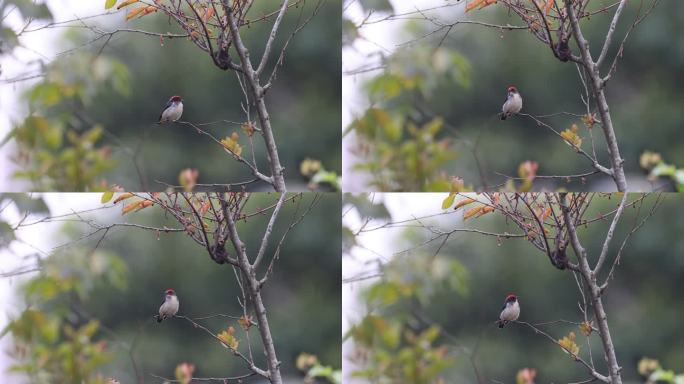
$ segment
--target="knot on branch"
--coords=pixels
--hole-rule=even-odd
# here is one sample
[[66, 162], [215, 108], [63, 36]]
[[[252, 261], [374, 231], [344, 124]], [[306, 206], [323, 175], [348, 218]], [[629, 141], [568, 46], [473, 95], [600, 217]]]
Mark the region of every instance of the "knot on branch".
[[553, 44], [553, 50], [555, 55], [560, 61], [565, 62], [569, 61], [572, 55], [572, 52], [567, 40], [568, 39], [561, 39], [557, 44]]
[[224, 48], [226, 49], [221, 49], [217, 51], [214, 55], [214, 61], [217, 67], [221, 69], [222, 70], [227, 70], [231, 68], [232, 61], [229, 54], [228, 53], [228, 48]]
[[216, 244], [209, 247], [210, 255], [211, 259], [218, 264], [224, 264], [228, 262], [229, 255], [225, 248], [224, 243], [220, 242]]
[[564, 241], [562, 241], [551, 254], [551, 261], [553, 266], [561, 270], [567, 269], [568, 265], [568, 260], [566, 251], [567, 247], [567, 243]]

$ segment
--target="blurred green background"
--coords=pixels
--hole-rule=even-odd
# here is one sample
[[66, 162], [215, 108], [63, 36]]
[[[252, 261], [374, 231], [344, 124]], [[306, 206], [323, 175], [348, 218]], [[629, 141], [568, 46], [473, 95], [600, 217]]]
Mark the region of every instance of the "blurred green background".
[[[395, 230], [379, 229], [373, 235], [384, 239], [385, 246], [358, 238], [364, 246], [388, 256], [383, 278], [350, 284], [358, 302], [355, 308], [345, 307], [344, 312], [349, 319], [367, 312], [383, 318], [387, 323], [379, 328], [360, 322], [358, 338], [351, 336], [348, 343], [364, 340], [364, 331], [377, 329], [373, 339], [379, 354], [402, 366], [401, 359], [407, 352], [392, 354], [390, 331], [397, 325], [402, 329], [400, 347], [413, 352], [419, 350], [424, 363], [421, 377], [435, 376], [445, 378], [447, 383], [477, 381], [470, 359], [472, 353], [485, 382], [515, 383], [516, 372], [526, 367], [538, 369], [537, 383], [564, 383], [580, 381], [588, 377], [585, 368], [544, 337], [521, 325], [508, 326], [501, 331], [494, 324], [506, 295], [512, 292], [519, 296], [522, 321], [537, 323], [556, 320], [583, 321], [577, 302], [581, 300], [572, 273], [554, 269], [546, 256], [524, 240], [502, 240], [473, 233], [453, 233], [436, 257], [441, 239], [424, 248], [419, 246], [437, 233], [417, 228], [400, 228]], [[622, 371], [623, 383], [645, 382], [637, 372], [637, 363], [643, 356], [658, 359], [664, 368], [682, 375], [684, 356], [684, 335], [681, 331], [682, 301], [680, 295], [684, 270], [684, 241], [680, 238], [684, 228], [681, 219], [684, 196], [670, 193], [652, 218], [633, 235], [624, 251], [622, 260], [603, 298], [613, 341]], [[462, 227], [494, 232], [520, 233], [514, 225], [504, 223], [502, 216], [495, 214], [461, 223], [461, 211], [406, 224], [412, 227], [427, 225], [443, 231]], [[419, 218], [440, 212], [439, 206], [445, 195], [424, 194], [412, 197], [414, 204], [403, 203], [399, 211], [397, 201], [387, 205], [394, 221], [414, 215]], [[580, 239], [594, 261], [609, 227], [609, 220], [602, 220], [579, 230]], [[581, 357], [588, 361], [586, 338], [575, 325], [558, 324], [540, 327], [559, 340], [571, 331], [576, 333]], [[610, 248], [610, 261], [635, 221], [636, 209], [628, 208]], [[404, 337], [407, 329], [419, 334], [429, 328], [430, 320], [443, 330], [436, 339], [412, 346]], [[615, 208], [620, 199], [596, 195], [586, 217], [595, 217]], [[594, 333], [591, 337], [595, 364], [601, 373], [606, 371], [599, 337]], [[364, 260], [358, 248], [355, 258], [348, 253], [344, 255], [343, 278], [351, 278], [347, 264], [353, 260]], [[652, 206], [657, 196], [648, 196], [640, 211], [642, 218]], [[345, 354], [345, 371], [353, 355], [363, 362], [363, 352]], [[387, 219], [371, 220], [368, 229], [385, 223]], [[375, 196], [375, 202], [390, 201], [390, 197]], [[370, 272], [376, 264], [368, 261], [364, 270]], [[404, 255], [392, 253], [415, 248]], [[444, 344], [447, 352], [436, 356]], [[390, 365], [380, 368], [371, 364], [376, 373]], [[369, 368], [357, 362], [356, 369]], [[423, 208], [431, 202], [435, 209]], [[576, 260], [570, 250], [567, 256]]]
[[[93, 341], [107, 340], [104, 352], [111, 358], [101, 365], [93, 363], [97, 372], [116, 378], [123, 383], [134, 383], [135, 379], [127, 347], [135, 345], [133, 355], [146, 382], [159, 382], [149, 374], [172, 378], [175, 367], [183, 361], [196, 365], [195, 377], [232, 377], [249, 373], [243, 361], [229, 352], [203, 331], [195, 328], [187, 320], [175, 319], [158, 324], [152, 317], [162, 302], [164, 289], [175, 288], [180, 301], [180, 314], [194, 318], [218, 314], [242, 316], [238, 300], [242, 300], [233, 269], [227, 265], [218, 265], [209, 258], [206, 251], [182, 233], [167, 234], [122, 227], [111, 230], [93, 254], [93, 249], [102, 233], [81, 241], [76, 240], [93, 229], [81, 223], [69, 223], [53, 238], [56, 243], [71, 242], [68, 247], [58, 249], [41, 263], [42, 272], [28, 285], [26, 303], [34, 309], [44, 311], [47, 321], [18, 320], [10, 336], [31, 335], [33, 364], [44, 359], [35, 359], [41, 349], [67, 366], [66, 337], [60, 336], [57, 343], [45, 341], [50, 325], [60, 319], [55, 332], [68, 324], [82, 326], [92, 319], [100, 320], [101, 326], [92, 337]], [[319, 204], [290, 232], [283, 245], [272, 276], [264, 287], [262, 293], [283, 376], [286, 382], [301, 382], [304, 376], [294, 367], [299, 353], [316, 354], [321, 364], [340, 369], [341, 361], [340, 234], [340, 196], [332, 193], [322, 195]], [[99, 223], [124, 222], [178, 228], [178, 224], [153, 208], [121, 217], [117, 208], [82, 215]], [[314, 198], [314, 194], [304, 194], [298, 211], [296, 202], [288, 202], [283, 206], [265, 255], [270, 256], [293, 218], [301, 214]], [[238, 224], [238, 230], [249, 252], [256, 252], [270, 215], [258, 215]], [[239, 350], [247, 356], [247, 338], [235, 320], [223, 318], [197, 320], [216, 334], [232, 325], [240, 342]], [[278, 195], [265, 193], [252, 196], [244, 212], [252, 212], [274, 203]], [[259, 367], [266, 367], [257, 328], [250, 329], [254, 357]], [[95, 358], [84, 359], [78, 363], [83, 372]], [[99, 195], [88, 195], [83, 201], [99, 201]], [[18, 229], [16, 235], [31, 244]], [[59, 195], [52, 195], [51, 202], [59, 202]], [[53, 376], [46, 381], [57, 382], [60, 376]], [[63, 376], [62, 380], [71, 381], [74, 376]], [[84, 352], [74, 347], [73, 355]], [[259, 382], [254, 377], [246, 382]]]
[[[354, 172], [370, 170], [375, 173], [373, 189], [389, 191], [400, 190], [443, 190], [445, 185], [436, 183], [446, 174], [465, 178], [466, 184], [477, 188], [483, 185], [472, 151], [475, 145], [490, 188], [506, 180], [495, 172], [516, 177], [518, 165], [529, 159], [541, 164], [538, 173], [544, 175], [571, 175], [593, 170], [585, 158], [576, 154], [567, 144], [549, 130], [526, 118], [515, 118], [502, 122], [498, 118], [509, 85], [516, 85], [524, 100], [523, 113], [545, 115], [564, 111], [583, 115], [587, 111], [579, 97], [583, 91], [575, 64], [558, 62], [549, 49], [526, 31], [510, 31], [465, 24], [454, 26], [445, 38], [446, 29], [422, 38], [438, 27], [417, 14], [397, 21], [385, 21], [355, 30], [349, 23], [344, 24], [348, 47], [379, 40], [368, 28], [384, 28], [393, 31], [392, 45], [382, 40], [391, 52], [380, 50], [366, 61], [386, 67], [381, 71], [373, 71], [355, 104], [387, 110], [393, 120], [366, 119], [363, 110], [355, 111], [354, 118], [368, 121], [374, 129], [352, 124], [357, 137], [345, 139], [363, 164]], [[639, 157], [646, 150], [658, 151], [666, 163], [684, 166], [684, 149], [681, 130], [684, 98], [680, 90], [684, 60], [684, 43], [668, 37], [683, 33], [684, 2], [661, 2], [630, 35], [616, 73], [607, 85], [607, 96], [631, 191], [669, 190], [674, 186], [664, 181], [649, 184], [639, 163]], [[500, 4], [462, 14], [467, 2], [453, 2], [437, 5], [439, 10], [425, 13], [445, 23], [472, 20], [501, 25], [521, 25], [519, 18]], [[597, 57], [614, 12], [609, 10], [582, 22], [583, 31]], [[535, 189], [616, 190], [611, 179], [594, 175], [585, 182], [537, 181]], [[632, 23], [642, 3], [630, 1], [618, 26], [608, 60], [609, 65], [626, 30]], [[560, 132], [576, 123], [584, 140], [583, 149], [591, 152], [588, 129], [578, 117], [558, 116], [546, 119]], [[438, 133], [426, 137], [412, 136], [409, 125], [423, 126], [435, 117], [443, 118]], [[600, 126], [594, 126], [593, 131], [600, 162], [609, 164]], [[611, 1], [592, 1], [588, 9], [598, 9]], [[381, 19], [388, 9], [381, 9], [370, 20]], [[383, 161], [387, 163], [377, 169], [367, 163]], [[362, 192], [366, 188], [355, 184], [350, 190]], [[419, 180], [406, 180], [406, 173], [413, 173]], [[422, 169], [408, 162], [415, 157]], [[433, 148], [434, 143], [444, 143], [445, 147]], [[643, 2], [643, 12], [652, 1]], [[362, 1], [369, 9], [376, 5]], [[363, 37], [354, 40], [356, 32]], [[417, 145], [419, 153], [412, 152]]]
[[[200, 183], [225, 183], [246, 181], [252, 178], [249, 169], [236, 161], [219, 145], [189, 126], [177, 124], [154, 125], [171, 95], [180, 95], [185, 99], [182, 120], [197, 124], [228, 120], [239, 124], [224, 123], [201, 126], [219, 139], [239, 132], [244, 157], [251, 160], [249, 140], [239, 125], [248, 119], [242, 108], [250, 108], [251, 121], [258, 121], [253, 106], [247, 106], [235, 72], [217, 69], [208, 55], [185, 38], [165, 39], [133, 33], [115, 34], [100, 53], [106, 38], [91, 42], [96, 35], [83, 28], [49, 30], [64, 34], [59, 51], [68, 51], [46, 67], [47, 76], [30, 91], [26, 100], [31, 116], [47, 117], [48, 122], [28, 120], [19, 125], [19, 152], [12, 157], [19, 160], [20, 178], [30, 180], [32, 190], [80, 191], [103, 189], [101, 181], [122, 186], [129, 190], [163, 190], [166, 183], [178, 186], [178, 174], [184, 168], [194, 168], [200, 171]], [[330, 0], [323, 3], [317, 15], [291, 40], [283, 60], [279, 64], [278, 74], [266, 98], [280, 157], [291, 190], [305, 190], [307, 185], [299, 170], [300, 163], [307, 158], [320, 160], [325, 169], [340, 174], [341, 160], [340, 107], [341, 101], [340, 0]], [[124, 18], [122, 13], [86, 21], [106, 31], [122, 28], [141, 29], [164, 33], [185, 33], [160, 12], [117, 25]], [[282, 23], [265, 73], [269, 74], [277, 62], [281, 49], [295, 28], [315, 11], [318, 2], [302, 2], [288, 11]], [[251, 23], [242, 30], [243, 38], [251, 53], [251, 59], [258, 64], [273, 21]], [[69, 135], [85, 133], [97, 128], [96, 139], [86, 142], [81, 153], [66, 150], [74, 141]], [[257, 163], [264, 174], [268, 168], [263, 142], [257, 133], [254, 138]], [[274, 10], [275, 2], [256, 2], [248, 17], [255, 19]], [[132, 160], [136, 149], [143, 179], [142, 183]], [[255, 184], [250, 189], [264, 189], [265, 185]], [[237, 62], [235, 50], [231, 48], [231, 57]], [[33, 161], [23, 161], [30, 155]]]

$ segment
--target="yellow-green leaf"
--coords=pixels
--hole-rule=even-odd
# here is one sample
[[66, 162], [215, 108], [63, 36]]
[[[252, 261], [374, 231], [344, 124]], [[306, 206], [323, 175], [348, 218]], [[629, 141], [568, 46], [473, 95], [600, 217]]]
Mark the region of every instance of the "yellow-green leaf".
[[450, 193], [447, 198], [444, 199], [442, 203], [442, 209], [448, 209], [454, 202], [456, 195], [455, 193]]
[[105, 5], [105, 9], [109, 9], [113, 7], [116, 3], [117, 0], [106, 0]]
[[114, 194], [114, 192], [112, 191], [107, 191], [103, 193], [101, 199], [101, 203], [104, 204], [110, 201], [112, 198]]

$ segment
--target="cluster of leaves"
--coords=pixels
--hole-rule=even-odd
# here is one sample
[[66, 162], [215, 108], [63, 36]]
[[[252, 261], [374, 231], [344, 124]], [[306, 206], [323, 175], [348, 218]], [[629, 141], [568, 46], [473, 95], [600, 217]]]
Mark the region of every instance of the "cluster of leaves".
[[321, 364], [317, 356], [306, 353], [302, 353], [297, 357], [296, 364], [297, 369], [305, 374], [304, 383], [309, 384], [320, 382], [316, 380], [324, 380], [332, 384], [342, 384], [342, 371], [329, 366], [325, 366]]
[[420, 109], [419, 105], [425, 105], [436, 92], [437, 88], [446, 84], [454, 84], [464, 88], [469, 86], [470, 68], [468, 61], [458, 53], [443, 47], [435, 49], [423, 45], [410, 49], [401, 50], [384, 59], [384, 71], [367, 82], [366, 90], [371, 100], [370, 107], [347, 128], [347, 132], [353, 131], [357, 135], [355, 154], [367, 160], [356, 165], [356, 169], [368, 172], [372, 177], [371, 186], [383, 191], [405, 190], [422, 191], [450, 191], [450, 177], [440, 170], [445, 163], [455, 158], [456, 154], [452, 148], [452, 140], [445, 135], [445, 122], [440, 118]]
[[684, 168], [678, 168], [674, 165], [665, 162], [660, 154], [655, 152], [647, 151], [640, 156], [640, 166], [649, 173], [648, 177], [651, 182], [661, 177], [671, 179], [677, 192], [684, 192]]
[[[353, 209], [356, 211], [363, 220], [391, 220], [391, 216], [389, 211], [385, 205], [381, 202], [375, 202], [370, 199], [368, 194], [362, 194], [354, 195], [346, 192], [343, 196], [343, 212], [347, 212]], [[343, 226], [342, 231], [342, 251], [346, 254], [350, 252], [353, 247], [357, 245], [356, 237], [353, 231], [348, 226]]]
[[383, 267], [383, 277], [364, 291], [365, 301], [375, 310], [353, 326], [345, 337], [354, 341], [355, 351], [351, 359], [363, 367], [353, 373], [357, 377], [363, 377], [376, 382], [397, 382], [430, 383], [439, 382], [444, 372], [456, 362], [450, 355], [448, 346], [440, 342], [441, 328], [436, 325], [422, 325], [415, 316], [415, 307], [427, 305], [435, 295], [446, 291], [466, 295], [468, 290], [468, 275], [462, 264], [453, 258], [423, 254], [413, 254], [406, 256], [397, 256]]
[[646, 384], [664, 383], [675, 384], [680, 384], [684, 383], [684, 374], [677, 374], [672, 370], [667, 370], [662, 368], [658, 360], [645, 357], [640, 360], [638, 364], [638, 370], [639, 374], [646, 378]]
[[82, 249], [72, 249], [67, 253], [54, 255], [41, 262], [42, 271], [36, 276], [27, 281], [23, 288], [27, 308], [17, 316], [11, 318], [2, 335], [11, 334], [13, 343], [10, 353], [16, 363], [9, 369], [13, 372], [25, 374], [35, 382], [105, 383], [105, 378], [97, 371], [111, 359], [111, 353], [107, 349], [107, 342], [99, 337], [100, 323], [95, 319], [89, 318], [79, 310], [80, 303], [87, 299], [95, 285], [104, 283], [123, 290], [126, 285], [125, 275], [126, 271], [125, 266], [119, 258], [110, 254], [98, 251], [89, 253]]
[[318, 190], [323, 185], [327, 186], [334, 191], [341, 191], [341, 177], [335, 172], [326, 170], [323, 166], [320, 160], [307, 158], [300, 163], [300, 173], [309, 183], [309, 189], [314, 190]]
[[16, 31], [2, 24], [5, 20], [5, 10], [10, 10], [24, 19], [52, 21], [52, 14], [46, 4], [40, 4], [30, 0], [7, 0], [0, 3], [0, 35], [0, 55], [9, 52], [21, 44]]
[[[13, 205], [19, 212], [22, 217], [26, 217], [31, 214], [49, 214], [49, 210], [46, 204], [42, 198], [34, 198], [25, 194], [3, 193], [5, 194], [0, 194], [0, 211], [6, 209], [9, 205]], [[15, 232], [15, 228], [7, 222], [0, 219], [0, 249], [10, 246], [10, 243], [16, 239]]]
[[26, 94], [29, 104], [30, 112], [21, 124], [15, 127], [8, 138], [13, 137], [17, 146], [17, 152], [13, 159], [22, 169], [14, 174], [15, 178], [31, 181], [32, 189], [39, 190], [83, 191], [107, 189], [107, 183], [102, 177], [104, 172], [114, 167], [111, 157], [111, 148], [100, 144], [106, 128], [88, 118], [88, 109], [95, 97], [98, 89], [111, 88], [121, 95], [127, 95], [129, 91], [129, 74], [127, 69], [122, 63], [102, 56], [76, 55], [55, 62], [48, 66], [43, 80], [31, 88]]
[[[393, 7], [389, 0], [360, 0], [355, 2], [363, 9], [364, 13], [369, 12], [393, 12]], [[357, 39], [361, 37], [360, 33], [356, 24], [344, 16], [346, 15], [343, 13], [344, 20], [342, 26], [342, 34], [343, 44], [346, 45], [353, 43]], [[354, 1], [346, 0], [345, 1], [353, 2]]]

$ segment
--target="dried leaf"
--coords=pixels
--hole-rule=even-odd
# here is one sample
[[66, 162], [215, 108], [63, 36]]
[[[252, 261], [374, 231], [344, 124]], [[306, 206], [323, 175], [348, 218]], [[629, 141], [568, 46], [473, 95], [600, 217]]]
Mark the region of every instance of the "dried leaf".
[[253, 319], [252, 316], [246, 315], [244, 315], [238, 319], [238, 324], [240, 325], [243, 330], [247, 331], [251, 328]]
[[571, 355], [576, 358], [580, 350], [579, 346], [575, 342], [576, 336], [574, 332], [570, 332], [569, 334], [558, 341], [563, 350]]
[[115, 204], [121, 201], [125, 200], [134, 196], [134, 194], [132, 193], [123, 193], [119, 195], [113, 202]]
[[135, 202], [134, 202], [127, 205], [122, 209], [122, 215], [124, 215], [139, 207], [143, 202], [145, 200], [140, 200]]
[[477, 200], [470, 198], [466, 198], [456, 203], [454, 210], [460, 209], [459, 208], [477, 201]]
[[223, 331], [217, 335], [220, 341], [224, 343], [228, 347], [234, 350], [238, 348], [239, 344], [239, 340], [234, 336], [235, 330], [231, 325], [228, 329]]
[[142, 12], [145, 11], [146, 7], [140, 7], [130, 10], [127, 14], [125, 20], [127, 21], [135, 17]]
[[592, 333], [593, 329], [591, 322], [583, 322], [581, 323], [580, 323], [579, 327], [581, 331], [585, 336], [589, 336]]
[[139, 2], [139, 0], [125, 0], [117, 6], [117, 10], [118, 10], [125, 7], [135, 3]]
[[480, 8], [478, 9], [482, 9], [497, 2], [497, 0], [472, 0], [466, 7], [465, 12], [468, 12], [478, 7]]
[[482, 210], [484, 206], [479, 206], [472, 208], [464, 212], [464, 220], [466, 220], [476, 215]]

